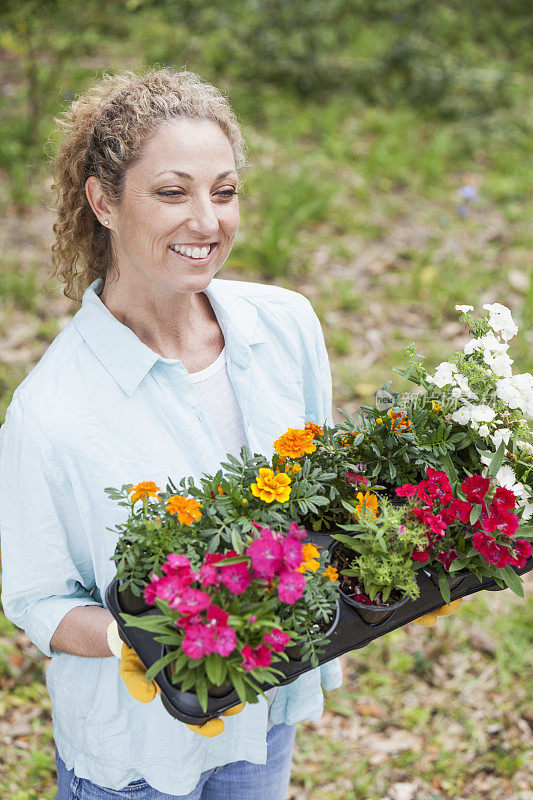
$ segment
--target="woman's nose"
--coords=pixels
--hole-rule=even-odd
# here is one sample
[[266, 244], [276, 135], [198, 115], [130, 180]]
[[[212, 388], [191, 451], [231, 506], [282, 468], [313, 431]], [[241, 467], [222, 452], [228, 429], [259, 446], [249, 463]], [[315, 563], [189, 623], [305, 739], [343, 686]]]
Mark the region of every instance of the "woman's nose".
[[199, 236], [205, 237], [216, 232], [219, 227], [219, 223], [217, 209], [210, 197], [206, 198], [200, 198], [194, 199], [191, 203], [191, 209], [190, 216], [191, 228], [194, 227]]

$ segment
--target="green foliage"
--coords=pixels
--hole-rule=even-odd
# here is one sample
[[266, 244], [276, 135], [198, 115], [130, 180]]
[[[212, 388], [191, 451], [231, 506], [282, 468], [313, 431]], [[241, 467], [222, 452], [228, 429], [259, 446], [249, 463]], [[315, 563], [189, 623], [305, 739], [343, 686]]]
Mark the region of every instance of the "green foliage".
[[381, 514], [374, 521], [362, 515], [357, 525], [338, 525], [348, 534], [332, 534], [333, 538], [340, 542], [342, 546], [358, 554], [352, 561], [348, 568], [341, 570], [341, 574], [357, 578], [363, 588], [364, 592], [373, 602], [379, 592], [381, 603], [388, 600], [392, 590], [400, 591], [402, 595], [415, 599], [419, 596], [420, 591], [416, 578], [416, 572], [419, 565], [412, 558], [412, 550], [423, 550], [428, 542], [426, 528], [420, 523], [407, 516], [405, 507], [394, 506], [385, 500], [381, 505]]

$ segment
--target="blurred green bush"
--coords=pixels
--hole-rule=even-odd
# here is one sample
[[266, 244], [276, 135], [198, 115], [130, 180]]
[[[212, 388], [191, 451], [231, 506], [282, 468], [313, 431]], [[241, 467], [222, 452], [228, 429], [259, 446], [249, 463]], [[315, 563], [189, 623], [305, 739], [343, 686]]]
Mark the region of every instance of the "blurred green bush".
[[10, 178], [11, 200], [22, 207], [36, 198], [27, 175], [42, 163], [53, 116], [95, 78], [100, 70], [158, 64], [191, 69], [231, 93], [235, 105], [252, 122], [260, 124], [268, 112], [262, 96], [272, 90], [286, 94], [287, 100], [325, 102], [334, 95], [351, 102], [390, 107], [404, 105], [422, 109], [429, 118], [452, 119], [487, 117], [513, 102], [533, 58], [530, 45], [533, 25], [530, 3], [523, 0], [425, 3], [418, 0], [292, 0], [245, 0], [238, 4], [231, 0], [73, 0], [4, 0], [0, 12], [0, 79], [3, 93], [0, 111], [0, 166]]

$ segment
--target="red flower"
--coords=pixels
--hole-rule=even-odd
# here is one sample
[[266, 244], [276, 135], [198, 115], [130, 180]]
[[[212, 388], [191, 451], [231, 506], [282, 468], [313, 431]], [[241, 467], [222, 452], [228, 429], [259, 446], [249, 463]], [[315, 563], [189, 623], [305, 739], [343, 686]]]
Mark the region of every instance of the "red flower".
[[298, 526], [296, 522], [292, 521], [289, 525], [288, 535], [299, 540], [304, 539], [307, 535], [307, 530]]
[[183, 614], [190, 615], [198, 613], [204, 610], [209, 606], [211, 601], [209, 595], [203, 591], [190, 588], [187, 588], [177, 597], [170, 602], [169, 606]]
[[208, 655], [214, 651], [215, 643], [215, 638], [213, 630], [206, 626], [201, 624], [195, 624], [187, 627], [182, 644], [182, 649], [191, 659], [198, 659], [205, 655]]
[[523, 567], [528, 559], [532, 554], [532, 547], [530, 542], [526, 540], [516, 540], [513, 542], [515, 550], [515, 557], [512, 562], [520, 568]]
[[362, 484], [367, 485], [369, 480], [365, 477], [358, 475], [351, 470], [345, 473], [344, 472], [344, 477], [348, 483], [357, 485], [358, 484]]
[[494, 510], [503, 511], [511, 511], [515, 506], [515, 502], [516, 502], [514, 493], [510, 490], [503, 487], [497, 487], [489, 507], [492, 514]]
[[430, 554], [425, 551], [417, 550], [413, 550], [411, 556], [413, 560], [423, 563], [427, 562], [429, 559], [429, 555]]
[[285, 648], [288, 643], [292, 638], [286, 633], [277, 628], [273, 628], [271, 632], [264, 635], [264, 641], [271, 645], [272, 650], [276, 652], [282, 652]]
[[219, 580], [219, 571], [214, 565], [224, 559], [224, 555], [219, 553], [205, 553], [204, 562], [201, 566], [199, 572], [199, 578], [203, 586], [215, 585]]
[[224, 625], [215, 627], [216, 640], [214, 647], [215, 652], [223, 656], [228, 656], [234, 650], [237, 645], [237, 639], [235, 630], [229, 626]]
[[303, 548], [301, 542], [290, 536], [284, 538], [282, 544], [284, 560], [285, 566], [291, 569], [296, 569], [302, 563], [303, 557]]
[[429, 527], [433, 533], [439, 536], [444, 536], [443, 531], [447, 528], [447, 524], [440, 513], [435, 515], [431, 513], [431, 510], [428, 506], [423, 508], [416, 508], [412, 509], [412, 514], [423, 523]]
[[246, 553], [251, 559], [254, 572], [261, 577], [266, 578], [272, 578], [279, 570], [283, 564], [283, 548], [281, 544], [274, 536], [271, 530], [264, 529], [260, 537], [254, 540], [247, 549]]
[[292, 570], [284, 569], [280, 574], [279, 578], [278, 593], [279, 598], [282, 602], [293, 605], [296, 600], [301, 599], [306, 583], [306, 579], [302, 573]]
[[452, 493], [452, 489], [447, 474], [443, 471], [434, 469], [430, 467], [427, 467], [426, 472], [427, 477], [432, 483], [437, 485], [437, 495], [442, 504], [451, 501], [453, 496]]
[[453, 499], [448, 508], [443, 510], [442, 514], [443, 518], [451, 517], [450, 522], [457, 518], [464, 524], [469, 524], [472, 507], [468, 502], [457, 499]]
[[507, 547], [498, 545], [494, 537], [482, 531], [477, 531], [472, 538], [472, 546], [482, 554], [487, 562], [501, 568], [512, 562], [512, 557]]
[[481, 504], [488, 490], [490, 483], [490, 478], [477, 475], [472, 475], [466, 479], [461, 483], [461, 487], [469, 502]]
[[243, 562], [222, 567], [221, 569], [220, 578], [221, 582], [234, 594], [239, 594], [245, 591], [251, 582], [251, 578], [247, 563]]
[[413, 497], [417, 492], [417, 485], [407, 483], [395, 488], [396, 494], [401, 497]]
[[219, 625], [226, 625], [229, 615], [228, 613], [216, 605], [212, 604], [208, 606], [206, 615], [208, 620], [214, 621]]
[[168, 554], [166, 563], [162, 565], [162, 571], [168, 574], [169, 570], [178, 570], [185, 567], [186, 568], [191, 566], [190, 561], [185, 555], [172, 553]]
[[351, 596], [352, 600], [363, 603], [367, 605], [373, 605], [372, 601], [365, 594], [361, 593], [357, 593]]
[[443, 564], [445, 570], [449, 571], [450, 565], [458, 556], [457, 552], [455, 548], [450, 548], [448, 551], [444, 551], [437, 555], [437, 560]]
[[519, 526], [519, 520], [517, 515], [508, 511], [497, 511], [490, 516], [490, 517], [482, 519], [481, 524], [484, 530], [489, 532], [493, 532], [498, 529], [508, 536], [513, 536]]
[[242, 665], [247, 672], [249, 672], [257, 667], [268, 667], [271, 662], [271, 653], [268, 647], [262, 643], [257, 647], [252, 649], [249, 644], [244, 646], [241, 652], [244, 658], [243, 659]]

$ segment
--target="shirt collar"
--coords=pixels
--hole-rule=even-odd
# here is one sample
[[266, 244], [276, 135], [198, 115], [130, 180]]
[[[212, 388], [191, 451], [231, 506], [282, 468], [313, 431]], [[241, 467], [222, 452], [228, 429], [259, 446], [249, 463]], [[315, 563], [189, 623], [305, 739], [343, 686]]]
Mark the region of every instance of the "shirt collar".
[[[104, 285], [104, 278], [98, 278], [88, 286], [83, 295], [82, 306], [73, 318], [73, 322], [81, 335], [103, 365], [127, 394], [131, 396], [149, 371], [162, 357], [143, 343], [131, 329], [116, 319], [99, 297]], [[242, 367], [248, 366], [251, 358], [251, 346], [266, 341], [257, 329], [258, 313], [255, 305], [237, 293], [234, 281], [214, 278], [204, 291], [210, 301], [224, 336], [228, 358]]]

